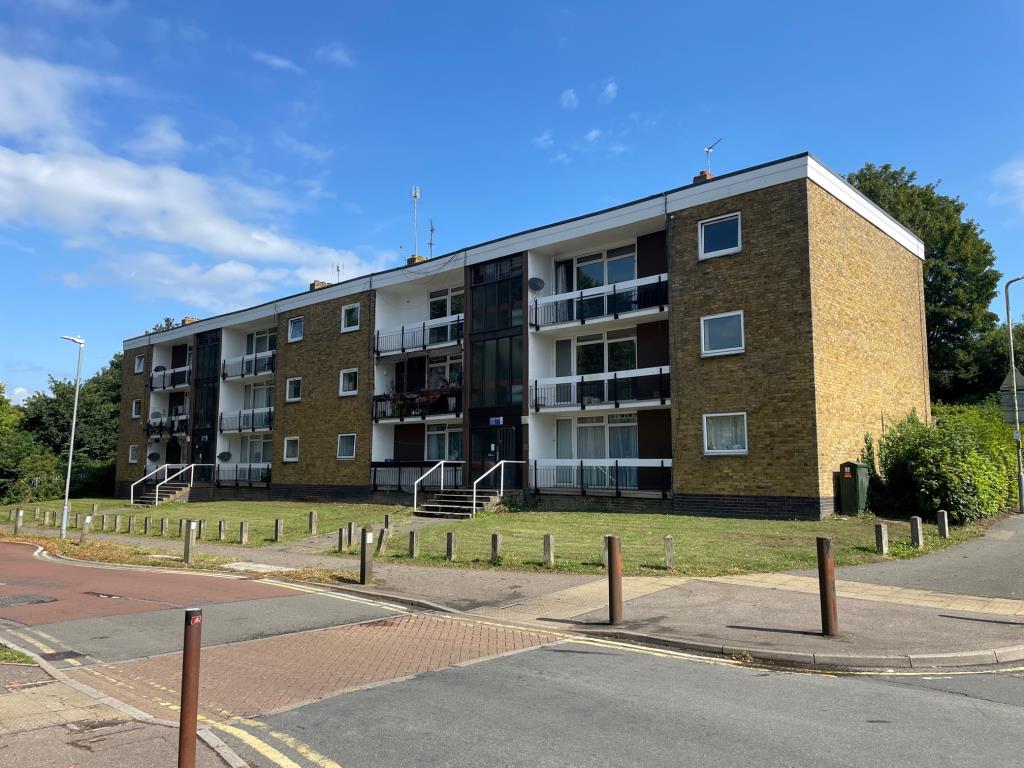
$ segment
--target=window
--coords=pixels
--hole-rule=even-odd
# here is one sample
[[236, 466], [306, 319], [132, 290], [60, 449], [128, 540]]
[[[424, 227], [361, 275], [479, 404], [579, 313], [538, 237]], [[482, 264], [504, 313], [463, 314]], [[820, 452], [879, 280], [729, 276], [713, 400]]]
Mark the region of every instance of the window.
[[349, 396], [356, 395], [358, 390], [358, 369], [343, 369], [340, 373], [340, 383], [339, 396]]
[[360, 326], [360, 304], [350, 304], [342, 307], [341, 314], [341, 332], [344, 333], [358, 330]]
[[302, 340], [304, 336], [304, 318], [301, 316], [288, 319], [288, 342], [296, 342]]
[[[277, 328], [273, 328], [246, 334], [246, 355], [257, 354], [276, 350], [277, 338]], [[299, 334], [301, 338], [301, 328]]]
[[337, 459], [342, 460], [350, 460], [355, 458], [356, 454], [356, 433], [338, 434], [337, 453]]
[[299, 459], [299, 436], [293, 436], [284, 438], [284, 445], [283, 460], [286, 462], [297, 462]]
[[462, 430], [460, 425], [454, 424], [428, 424], [426, 428], [426, 460], [431, 461], [449, 460], [458, 461], [462, 459]]
[[243, 409], [247, 410], [273, 407], [275, 395], [275, 385], [271, 382], [258, 382], [260, 383], [248, 384], [244, 387], [243, 394]]
[[287, 379], [286, 384], [286, 402], [295, 402], [301, 400], [302, 392], [302, 381], [301, 377], [297, 377]]
[[241, 450], [239, 460], [240, 463], [272, 463], [272, 444], [273, 438], [268, 435], [265, 436], [243, 436], [241, 439]]
[[742, 311], [737, 311], [701, 317], [701, 356], [711, 356], [740, 353], [744, 351], [744, 316]]
[[145, 368], [145, 355], [136, 355], [134, 361], [134, 373], [137, 374], [143, 373]]
[[128, 446], [128, 462], [131, 464], [138, 464], [138, 454], [139, 446], [135, 444]]
[[634, 243], [600, 252], [577, 257], [573, 260], [562, 261], [555, 264], [555, 293], [563, 293], [631, 281], [636, 279], [636, 248]]
[[487, 407], [517, 405], [522, 403], [523, 385], [523, 340], [521, 335], [472, 343], [471, 365], [473, 369], [471, 399], [473, 407]]
[[705, 447], [704, 451], [706, 455], [747, 455], [747, 428], [745, 412], [730, 413], [707, 414], [703, 415], [703, 426]]
[[698, 224], [699, 252], [699, 259], [738, 253], [742, 248], [740, 213], [735, 213], [702, 221]]
[[131, 405], [131, 418], [140, 418], [142, 414], [142, 403], [141, 399], [133, 399]]
[[428, 389], [440, 389], [446, 387], [458, 387], [462, 385], [462, 355], [457, 355], [449, 356], [431, 357], [428, 361]]
[[472, 289], [471, 296], [472, 329], [474, 333], [506, 329], [521, 326], [523, 319], [523, 278], [522, 256], [520, 255], [497, 261], [473, 266], [471, 270]]
[[[617, 371], [632, 370], [636, 368], [636, 328], [627, 328], [602, 334], [592, 334], [576, 337], [576, 375], [585, 375]], [[557, 375], [569, 375], [559, 372], [565, 368], [564, 362], [559, 360], [560, 354], [564, 357], [565, 345], [556, 343], [556, 365]]]
[[464, 311], [464, 291], [462, 287], [447, 289], [441, 289], [429, 292], [429, 319], [433, 320], [460, 314]]

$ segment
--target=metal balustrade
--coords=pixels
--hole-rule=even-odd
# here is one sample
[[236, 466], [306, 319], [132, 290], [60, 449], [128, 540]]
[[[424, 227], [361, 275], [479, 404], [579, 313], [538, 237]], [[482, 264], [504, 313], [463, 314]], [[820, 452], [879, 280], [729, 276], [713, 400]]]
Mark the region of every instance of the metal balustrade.
[[597, 406], [612, 406], [617, 407], [621, 404], [649, 401], [657, 401], [664, 406], [671, 396], [669, 368], [659, 367], [543, 380], [535, 380], [530, 387], [530, 407], [536, 412], [548, 408], [568, 408], [577, 407], [581, 409]]
[[[373, 491], [390, 490], [412, 492], [415, 484], [427, 471], [436, 466], [438, 462], [432, 461], [373, 461], [370, 467], [370, 484]], [[462, 486], [463, 464], [446, 462], [441, 471], [435, 471], [418, 486], [424, 490], [441, 489], [443, 473], [443, 486], [447, 488], [458, 488]]]
[[226, 380], [273, 373], [276, 368], [276, 349], [264, 352], [245, 355], [222, 361], [222, 379]]
[[150, 377], [150, 388], [153, 390], [159, 390], [172, 389], [187, 386], [191, 386], [192, 376], [192, 368], [191, 365], [167, 370], [153, 372]]
[[668, 288], [667, 275], [659, 275], [653, 278], [645, 278], [622, 285], [613, 285], [581, 290], [576, 292], [534, 299], [529, 310], [529, 324], [538, 330], [544, 327], [567, 323], [585, 324], [589, 321], [605, 318], [617, 319], [620, 315], [640, 310], [656, 308], [663, 312], [668, 304]]
[[547, 492], [578, 493], [585, 496], [588, 492], [620, 496], [625, 492], [656, 493], [666, 499], [671, 491], [672, 459], [539, 459], [531, 462], [528, 473], [531, 490], [535, 493]]
[[234, 464], [218, 464], [215, 473], [215, 481], [218, 486], [258, 486], [271, 484], [271, 465], [267, 463], [236, 463]]
[[246, 409], [233, 412], [221, 412], [219, 419], [219, 432], [264, 431], [272, 430], [274, 419], [274, 406], [255, 409]]
[[390, 419], [397, 419], [401, 421], [408, 419], [424, 419], [428, 416], [461, 415], [463, 411], [463, 391], [461, 386], [433, 389], [426, 389], [416, 392], [375, 395], [372, 402], [372, 416], [375, 421]]
[[398, 329], [386, 331], [376, 331], [374, 350], [377, 356], [426, 349], [434, 347], [461, 343], [464, 335], [464, 316], [460, 314], [403, 326]]

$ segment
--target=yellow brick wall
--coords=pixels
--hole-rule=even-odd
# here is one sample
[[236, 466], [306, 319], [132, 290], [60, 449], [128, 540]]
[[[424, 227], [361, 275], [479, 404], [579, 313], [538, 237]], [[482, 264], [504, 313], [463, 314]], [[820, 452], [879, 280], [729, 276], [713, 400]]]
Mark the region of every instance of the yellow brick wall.
[[[144, 429], [149, 413], [149, 392], [147, 381], [151, 367], [152, 355], [152, 346], [125, 351], [122, 362], [122, 389], [119, 418], [119, 437], [115, 476], [115, 480], [120, 490], [121, 486], [139, 479], [144, 475], [145, 457], [148, 452], [148, 439]], [[134, 399], [142, 399], [142, 417], [135, 419], [131, 418], [131, 404]], [[138, 464], [128, 464], [128, 451], [131, 444], [139, 445]], [[142, 373], [134, 373], [135, 356], [145, 354], [145, 366]], [[126, 486], [123, 493], [127, 493]]]

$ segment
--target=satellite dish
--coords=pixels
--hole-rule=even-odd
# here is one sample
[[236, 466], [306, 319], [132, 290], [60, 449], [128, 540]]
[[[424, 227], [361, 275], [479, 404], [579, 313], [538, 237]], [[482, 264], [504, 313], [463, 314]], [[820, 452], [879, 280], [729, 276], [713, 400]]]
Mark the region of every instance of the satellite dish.
[[161, 455], [157, 452], [152, 452], [147, 455], [148, 459], [152, 462], [159, 460], [160, 456]]
[[528, 280], [528, 286], [530, 290], [536, 293], [542, 290], [545, 286], [545, 281], [538, 277], [533, 277]]
[[229, 461], [231, 457], [231, 453], [228, 451], [224, 451], [217, 455], [218, 460], [225, 462]]
[[154, 373], [155, 372], [162, 372], [166, 370], [166, 367], [162, 365], [158, 365], [153, 368]]

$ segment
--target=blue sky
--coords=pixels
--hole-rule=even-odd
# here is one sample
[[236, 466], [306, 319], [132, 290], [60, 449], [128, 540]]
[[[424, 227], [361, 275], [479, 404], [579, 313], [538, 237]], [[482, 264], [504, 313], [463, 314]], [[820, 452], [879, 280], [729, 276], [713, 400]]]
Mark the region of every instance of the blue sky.
[[9, 330], [0, 341], [0, 377], [15, 400], [46, 385], [46, 375], [73, 376], [74, 347], [58, 337], [71, 332], [86, 337], [86, 374], [102, 366], [127, 338], [167, 316], [210, 315], [301, 290], [312, 278], [331, 279], [339, 263], [347, 276], [396, 264], [413, 249], [409, 186], [422, 187], [420, 250], [426, 252], [426, 221], [435, 220], [435, 254], [685, 184], [704, 163], [703, 146], [721, 137], [713, 168], [721, 173], [807, 150], [843, 174], [869, 161], [907, 165], [965, 201], [992, 241], [1003, 273], [1024, 272], [1024, 93], [1024, 5], [1004, 1], [969, 10], [964, 3], [597, 3], [205, 3], [114, 0], [0, 0], [0, 253], [6, 285], [3, 301]]

